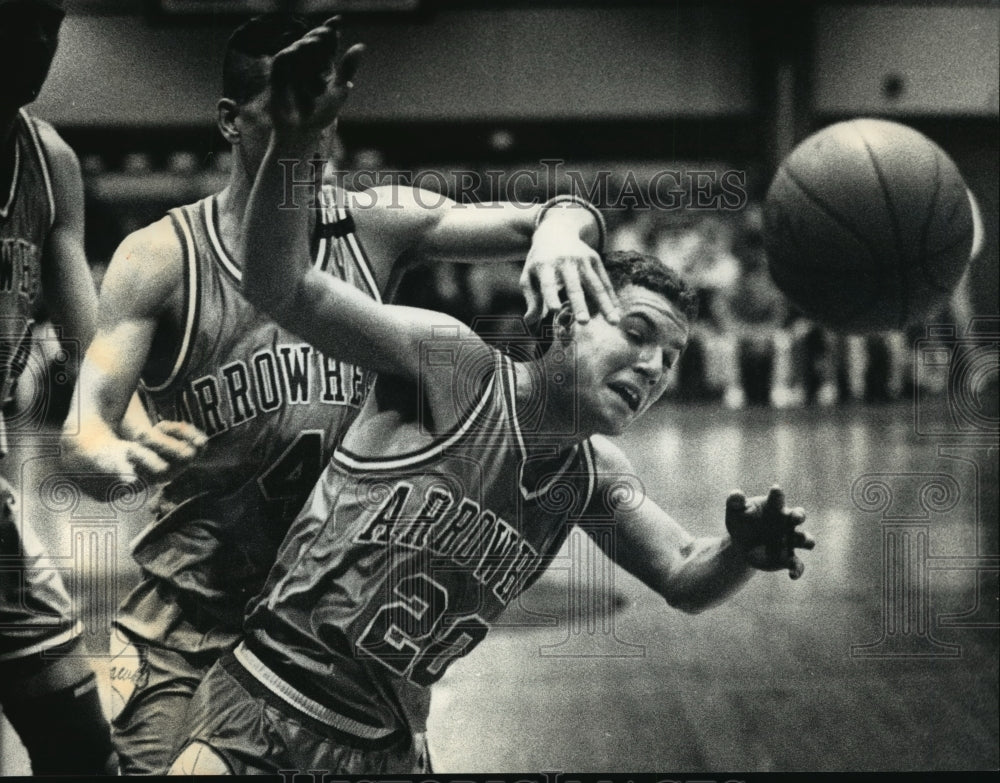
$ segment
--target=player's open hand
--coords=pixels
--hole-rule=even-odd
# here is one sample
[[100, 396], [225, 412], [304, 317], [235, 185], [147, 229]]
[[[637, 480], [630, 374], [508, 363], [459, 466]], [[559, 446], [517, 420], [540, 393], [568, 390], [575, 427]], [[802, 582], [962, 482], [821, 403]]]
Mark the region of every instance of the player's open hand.
[[526, 321], [532, 323], [539, 321], [550, 310], [557, 311], [561, 308], [560, 290], [564, 289], [576, 320], [581, 323], [589, 321], [592, 315], [587, 303], [587, 294], [610, 323], [618, 323], [619, 317], [617, 296], [597, 251], [577, 237], [549, 234], [537, 231], [521, 273], [519, 284], [527, 302]]
[[788, 570], [791, 579], [798, 579], [804, 571], [804, 564], [796, 553], [797, 549], [811, 550], [816, 544], [809, 534], [795, 528], [804, 522], [806, 514], [802, 508], [786, 508], [783, 490], [774, 485], [766, 497], [754, 497], [747, 499], [742, 492], [733, 491], [727, 499], [725, 519], [726, 527], [732, 540], [740, 549], [748, 563], [755, 568], [767, 571]]
[[207, 442], [207, 436], [200, 430], [188, 422], [165, 420], [138, 434], [127, 446], [127, 457], [132, 466], [134, 473], [142, 480], [154, 483], [161, 483], [171, 480], [199, 455]]
[[273, 60], [270, 80], [271, 90], [270, 109], [276, 132], [320, 133], [334, 122], [353, 85], [353, 80], [365, 48], [363, 44], [354, 44], [338, 59], [340, 17], [332, 17], [278, 53]]
[[132, 487], [137, 491], [152, 484], [164, 483], [178, 474], [201, 452], [207, 442], [205, 434], [187, 422], [164, 421], [123, 438], [108, 430], [92, 431], [64, 435], [60, 462], [62, 470], [73, 475], [83, 491], [92, 497], [103, 500], [113, 488]]

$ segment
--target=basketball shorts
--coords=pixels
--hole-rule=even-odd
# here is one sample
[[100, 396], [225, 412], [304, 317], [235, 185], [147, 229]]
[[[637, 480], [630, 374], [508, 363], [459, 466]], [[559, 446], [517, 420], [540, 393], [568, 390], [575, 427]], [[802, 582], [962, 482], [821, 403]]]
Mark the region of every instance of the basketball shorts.
[[213, 774], [240, 775], [319, 771], [341, 774], [427, 774], [431, 772], [424, 733], [414, 734], [402, 729], [377, 740], [367, 740], [344, 733], [298, 710], [275, 694], [258, 680], [229, 653], [212, 668], [192, 702], [188, 714], [189, 733], [179, 749], [169, 770], [170, 775]]
[[13, 489], [7, 481], [0, 477], [0, 664], [57, 648], [70, 642], [81, 634], [82, 626], [76, 618], [71, 599], [64, 586], [60, 571], [44, 552], [41, 544], [25, 520], [21, 518]]
[[122, 775], [157, 774], [168, 767], [185, 728], [188, 706], [200, 683], [216, 660], [235, 645], [239, 637], [237, 633], [219, 627], [217, 620], [204, 616], [168, 584], [147, 575], [125, 601], [119, 611], [111, 641], [112, 658], [110, 662], [112, 737]]

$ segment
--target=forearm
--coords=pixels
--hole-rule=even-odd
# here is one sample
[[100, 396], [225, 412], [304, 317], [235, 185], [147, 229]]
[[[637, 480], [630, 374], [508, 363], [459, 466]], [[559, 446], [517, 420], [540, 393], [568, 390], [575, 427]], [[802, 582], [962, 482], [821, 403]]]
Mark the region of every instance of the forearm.
[[552, 242], [552, 248], [564, 248], [568, 240], [577, 239], [597, 250], [603, 249], [604, 223], [600, 212], [583, 200], [558, 197], [542, 204], [531, 205], [513, 202], [458, 204], [449, 200], [433, 210], [420, 207], [420, 196], [411, 194], [407, 197], [401, 192], [390, 197], [380, 193], [387, 204], [400, 204], [414, 212], [426, 211], [431, 218], [423, 228], [416, 246], [416, 253], [422, 260], [472, 264], [523, 261], [534, 244]]
[[315, 200], [315, 189], [304, 200], [300, 189], [292, 186], [293, 175], [312, 168], [311, 151], [316, 148], [311, 136], [291, 134], [272, 134], [271, 142], [257, 175], [246, 209], [238, 250], [244, 266], [244, 291], [252, 303], [276, 316], [294, 301], [299, 282], [308, 267], [304, 262], [309, 258], [309, 211]]
[[75, 391], [71, 410], [78, 411], [78, 417], [70, 416], [63, 425], [62, 440], [67, 460], [73, 462], [76, 467], [93, 470], [98, 469], [105, 460], [105, 456], [122, 439], [118, 431], [124, 416], [117, 415], [106, 405], [102, 405], [88, 385], [85, 365]]
[[65, 461], [76, 469], [98, 473], [124, 472], [128, 468], [123, 456], [128, 440], [132, 440], [149, 427], [149, 422], [134, 391], [138, 383], [138, 353], [143, 345], [132, 345], [136, 352], [115, 350], [116, 346], [128, 345], [122, 329], [111, 333], [101, 332], [95, 338], [84, 358], [74, 392], [71, 408], [72, 414], [65, 422], [62, 435]]
[[658, 568], [650, 572], [648, 582], [670, 605], [688, 613], [698, 613], [723, 602], [743, 587], [751, 577], [754, 571], [748, 564], [743, 554], [728, 536], [695, 538], [680, 548], [674, 562], [670, 568]]
[[599, 252], [603, 252], [606, 236], [606, 226], [603, 216], [597, 208], [582, 198], [567, 195], [555, 197], [540, 205], [534, 221], [534, 234], [553, 232], [554, 236], [567, 236], [574, 235]]

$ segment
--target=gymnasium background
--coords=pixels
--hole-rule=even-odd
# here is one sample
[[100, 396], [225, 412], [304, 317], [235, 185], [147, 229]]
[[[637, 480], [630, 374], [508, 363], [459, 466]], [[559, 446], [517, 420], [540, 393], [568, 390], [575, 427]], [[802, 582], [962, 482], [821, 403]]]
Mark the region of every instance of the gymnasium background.
[[[623, 439], [652, 495], [697, 533], [719, 531], [725, 494], [736, 484], [756, 493], [778, 480], [807, 511], [819, 544], [800, 583], [763, 575], [729, 605], [695, 618], [676, 614], [574, 536], [553, 569], [476, 652], [453, 667], [436, 693], [431, 730], [441, 772], [653, 772], [997, 769], [998, 759], [997, 627], [997, 394], [1000, 8], [996, 2], [592, 2], [449, 0], [313, 0], [312, 8], [347, 9], [344, 42], [364, 41], [369, 49], [341, 123], [343, 173], [391, 172], [461, 198], [543, 199], [575, 186], [606, 210], [613, 245], [644, 247], [687, 272], [702, 291], [704, 314], [674, 383], [642, 432]], [[764, 273], [759, 207], [774, 167], [809, 131], [855, 115], [895, 118], [924, 132], [944, 148], [962, 171], [982, 216], [978, 251], [961, 291], [932, 321], [947, 328], [847, 340], [818, 329], [786, 306]], [[81, 158], [86, 183], [88, 254], [97, 278], [123, 235], [225, 184], [229, 156], [214, 126], [222, 48], [246, 4], [238, 0], [68, 0], [59, 52], [34, 113], [54, 123]], [[127, 544], [145, 523], [143, 497], [96, 503], [53, 485], [51, 420], [24, 446], [23, 483], [36, 525], [77, 598], [92, 650], [106, 652], [112, 612], [136, 577]], [[473, 312], [517, 313], [517, 269], [415, 271], [408, 300], [471, 318]], [[0, 773], [23, 774], [23, 757], [12, 732], [0, 730]], [[955, 361], [971, 356], [979, 371], [963, 376], [925, 359], [943, 344]], [[101, 659], [103, 696], [113, 706], [115, 665]], [[51, 372], [53, 411], [59, 405], [59, 368]]]

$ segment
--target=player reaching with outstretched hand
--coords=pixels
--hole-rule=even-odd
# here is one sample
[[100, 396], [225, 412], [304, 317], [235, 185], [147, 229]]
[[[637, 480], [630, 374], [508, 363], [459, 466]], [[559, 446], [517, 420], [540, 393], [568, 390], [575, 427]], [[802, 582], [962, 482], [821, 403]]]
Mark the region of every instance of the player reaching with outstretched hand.
[[[679, 610], [698, 613], [735, 593], [757, 570], [804, 572], [797, 550], [813, 548], [801, 509], [788, 509], [777, 486], [764, 498], [731, 493], [725, 505], [725, 534], [694, 538], [646, 495], [627, 458], [608, 438], [632, 426], [661, 396], [688, 337], [694, 295], [660, 260], [637, 253], [606, 253], [603, 263], [617, 294], [621, 318], [575, 319], [567, 302], [553, 314], [551, 340], [523, 362], [513, 360], [443, 313], [381, 304], [301, 261], [310, 234], [307, 212], [283, 207], [281, 159], [307, 151], [342, 100], [335, 73], [304, 96], [277, 66], [272, 75], [274, 134], [251, 193], [240, 246], [247, 298], [322, 353], [362, 363], [379, 373], [374, 389], [291, 528], [263, 589], [249, 605], [243, 642], [211, 668], [190, 705], [187, 737], [170, 770], [174, 774], [254, 774], [322, 769], [331, 774], [430, 773], [425, 734], [431, 687], [455, 660], [474, 649], [509, 603], [535, 581], [559, 550], [573, 524], [614, 523], [615, 540], [597, 537], [605, 552]], [[319, 57], [323, 29], [278, 57]]]
[[[155, 518], [132, 545], [143, 578], [116, 614], [114, 639], [117, 664], [137, 671], [134, 680], [117, 683], [122, 706], [111, 721], [123, 774], [153, 773], [168, 765], [189, 699], [210, 665], [239, 641], [245, 605], [260, 589], [288, 527], [332, 454], [333, 446], [362, 405], [373, 380], [365, 355], [321, 354], [243, 298], [238, 247], [246, 201], [272, 132], [270, 78], [276, 53], [278, 78], [321, 87], [335, 52], [336, 26], [331, 22], [315, 33], [297, 17], [274, 13], [250, 20], [233, 32], [226, 49], [217, 125], [234, 153], [227, 187], [126, 237], [114, 255], [102, 283], [97, 333], [85, 357], [76, 394], [81, 430], [65, 435], [67, 463], [74, 471], [115, 476], [130, 469], [147, 480], [164, 482]], [[536, 311], [558, 303], [560, 288], [569, 294], [579, 320], [590, 320], [592, 305], [614, 320], [614, 296], [599, 261], [604, 226], [596, 209], [578, 200], [561, 199], [544, 205], [502, 203], [483, 210], [398, 185], [351, 193], [320, 185], [321, 169], [313, 161], [328, 158], [333, 127], [320, 128], [287, 166], [297, 184], [289, 199], [303, 203], [308, 235], [295, 261], [339, 280], [372, 303], [387, 297], [410, 259], [491, 263], [526, 259], [523, 280]], [[131, 395], [141, 384], [160, 439], [136, 439], [122, 420]], [[348, 75], [358, 66], [361, 48], [346, 52], [342, 73]], [[333, 98], [342, 101], [346, 85]]]

